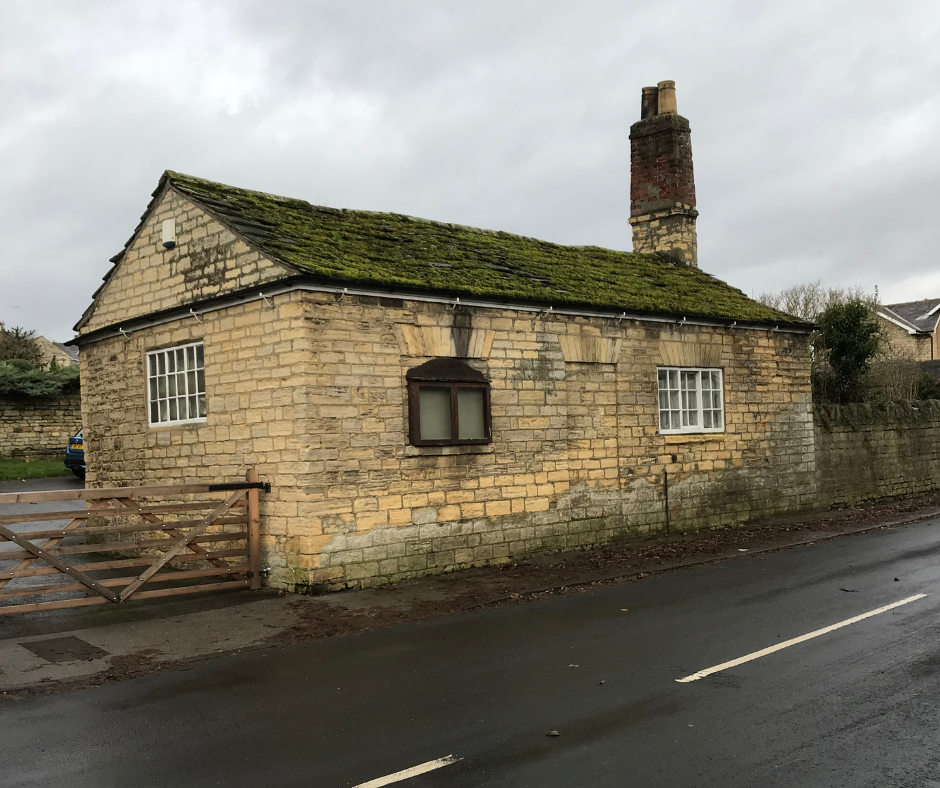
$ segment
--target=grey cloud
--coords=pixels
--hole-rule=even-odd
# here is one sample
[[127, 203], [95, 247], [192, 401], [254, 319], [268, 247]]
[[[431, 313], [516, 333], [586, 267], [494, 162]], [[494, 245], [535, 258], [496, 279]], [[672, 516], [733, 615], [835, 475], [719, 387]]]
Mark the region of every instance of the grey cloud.
[[670, 2], [656, 3], [510, 1], [455, 4], [436, 2], [167, 2], [158, 4], [97, 2], [5, 3], [0, 11], [0, 212], [5, 243], [0, 272], [0, 318], [64, 339], [143, 210], [162, 170], [166, 168], [336, 206], [388, 210], [516, 232], [557, 241], [629, 249], [629, 124], [638, 118], [639, 88], [665, 78], [677, 80], [680, 112], [691, 119], [699, 201], [700, 265], [751, 293], [821, 277], [828, 284], [878, 285], [890, 299], [905, 300], [940, 293], [936, 269], [940, 110], [940, 11], [934, 2], [880, 3], [840, 2]]

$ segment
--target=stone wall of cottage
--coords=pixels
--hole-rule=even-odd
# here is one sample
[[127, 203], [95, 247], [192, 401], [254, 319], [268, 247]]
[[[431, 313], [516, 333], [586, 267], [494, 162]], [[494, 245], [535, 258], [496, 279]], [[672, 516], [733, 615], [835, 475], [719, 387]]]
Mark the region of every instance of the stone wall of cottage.
[[63, 458], [69, 437], [82, 428], [81, 399], [77, 393], [48, 399], [0, 398], [0, 456], [31, 460], [38, 459]]
[[[273, 583], [290, 588], [362, 585], [500, 560], [540, 551], [576, 548], [663, 529], [688, 530], [810, 508], [816, 497], [808, 349], [804, 335], [719, 328], [668, 327], [607, 319], [581, 319], [507, 311], [454, 309], [447, 305], [355, 299], [309, 294], [304, 304], [312, 335], [309, 405], [313, 470], [307, 507], [285, 534], [269, 532]], [[406, 370], [434, 357], [460, 355], [491, 380], [493, 443], [483, 447], [416, 447], [408, 445]], [[657, 365], [723, 367], [727, 431], [712, 435], [662, 436], [658, 429]]]
[[[153, 208], [132, 244], [98, 296], [93, 314], [83, 333], [105, 326], [116, 325], [131, 318], [197, 301], [288, 276], [290, 271], [262, 256], [200, 208], [171, 188]], [[176, 248], [164, 249], [162, 241], [162, 222], [171, 218], [176, 218]]]
[[[298, 590], [368, 585], [545, 551], [599, 544], [622, 535], [695, 529], [808, 508], [817, 500], [806, 337], [789, 333], [667, 326], [606, 319], [583, 319], [370, 298], [295, 293], [276, 297], [272, 308], [259, 301], [206, 314], [202, 323], [187, 319], [82, 347], [82, 379], [89, 484], [103, 486], [205, 479], [234, 480], [254, 465], [274, 489], [262, 498], [264, 545], [273, 585]], [[415, 447], [408, 444], [406, 370], [439, 356], [461, 356], [491, 380], [493, 443], [485, 446]], [[207, 423], [153, 428], [147, 427], [144, 370], [145, 351], [202, 339], [206, 348]], [[712, 435], [668, 436], [659, 435], [656, 367], [662, 365], [723, 367], [725, 376], [726, 432]]]
[[851, 506], [864, 501], [926, 493], [940, 488], [940, 402], [928, 401], [913, 405], [897, 404], [880, 405], [862, 404], [843, 406], [817, 406], [815, 411], [817, 468], [819, 473], [820, 506]]
[[[247, 468], [257, 467], [263, 479], [272, 483], [274, 492], [261, 496], [261, 513], [268, 533], [284, 533], [299, 514], [298, 501], [308, 499], [310, 459], [309, 422], [306, 399], [311, 363], [311, 335], [307, 329], [299, 296], [281, 295], [271, 307], [259, 300], [206, 314], [201, 324], [191, 318], [131, 333], [130, 337], [103, 340], [83, 346], [81, 356], [87, 485], [99, 487], [214, 480], [229, 481], [244, 479]], [[147, 351], [201, 340], [204, 344], [207, 418], [205, 423], [148, 427], [144, 360]]]

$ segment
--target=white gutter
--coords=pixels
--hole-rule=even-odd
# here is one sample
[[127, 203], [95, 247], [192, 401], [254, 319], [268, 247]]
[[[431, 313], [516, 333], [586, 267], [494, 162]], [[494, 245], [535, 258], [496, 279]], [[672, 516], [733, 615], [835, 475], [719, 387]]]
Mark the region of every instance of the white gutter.
[[[449, 298], [438, 296], [309, 283], [294, 283], [279, 286], [276, 281], [262, 291], [247, 293], [242, 297], [237, 292], [215, 303], [201, 308], [182, 306], [170, 313], [157, 318], [149, 319], [145, 316], [134, 318], [124, 325], [113, 326], [88, 341], [92, 342], [122, 336], [128, 338], [136, 331], [193, 317], [198, 320], [199, 316], [221, 310], [237, 304], [263, 301], [272, 307], [271, 298], [296, 291], [329, 293], [340, 296], [350, 295], [443, 304], [453, 307], [459, 305], [485, 309], [507, 310], [545, 315], [558, 315], [615, 319], [619, 324], [623, 319], [664, 325], [716, 327], [734, 329], [738, 321], [724, 321], [696, 318], [659, 317], [627, 312], [618, 313], [560, 307], [527, 305], [461, 298]], [[747, 325], [740, 327], [749, 330], [801, 334], [811, 333], [812, 329]], [[75, 338], [77, 344], [82, 344], [80, 336]]]
[[880, 311], [876, 313], [881, 317], [890, 322], [904, 329], [911, 335], [918, 333], [918, 328], [907, 325], [898, 320]]

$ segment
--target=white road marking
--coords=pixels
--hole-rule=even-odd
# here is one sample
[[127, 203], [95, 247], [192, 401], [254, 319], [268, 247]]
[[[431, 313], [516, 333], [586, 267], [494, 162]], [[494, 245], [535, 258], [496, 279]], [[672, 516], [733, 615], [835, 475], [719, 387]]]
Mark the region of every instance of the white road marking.
[[675, 680], [680, 683], [686, 683], [698, 680], [707, 676], [765, 656], [775, 652], [833, 631], [887, 611], [910, 603], [928, 596], [922, 593], [848, 619], [783, 642], [728, 662], [702, 670], [688, 676]]
[[452, 755], [446, 757], [424, 763], [407, 769], [354, 786], [354, 788], [378, 788], [435, 770], [452, 764], [460, 760]]

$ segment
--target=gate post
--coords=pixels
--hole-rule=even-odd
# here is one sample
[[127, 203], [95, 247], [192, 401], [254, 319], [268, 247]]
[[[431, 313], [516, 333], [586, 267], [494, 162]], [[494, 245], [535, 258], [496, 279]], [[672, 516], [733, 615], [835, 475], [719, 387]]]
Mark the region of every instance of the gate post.
[[[249, 536], [248, 541], [249, 557], [250, 589], [255, 590], [262, 588], [261, 562], [260, 516], [259, 509], [259, 490], [256, 486], [247, 490], [248, 516], [249, 520], [248, 527]], [[246, 480], [250, 483], [259, 483], [259, 475], [257, 469], [251, 467], [246, 474]]]

